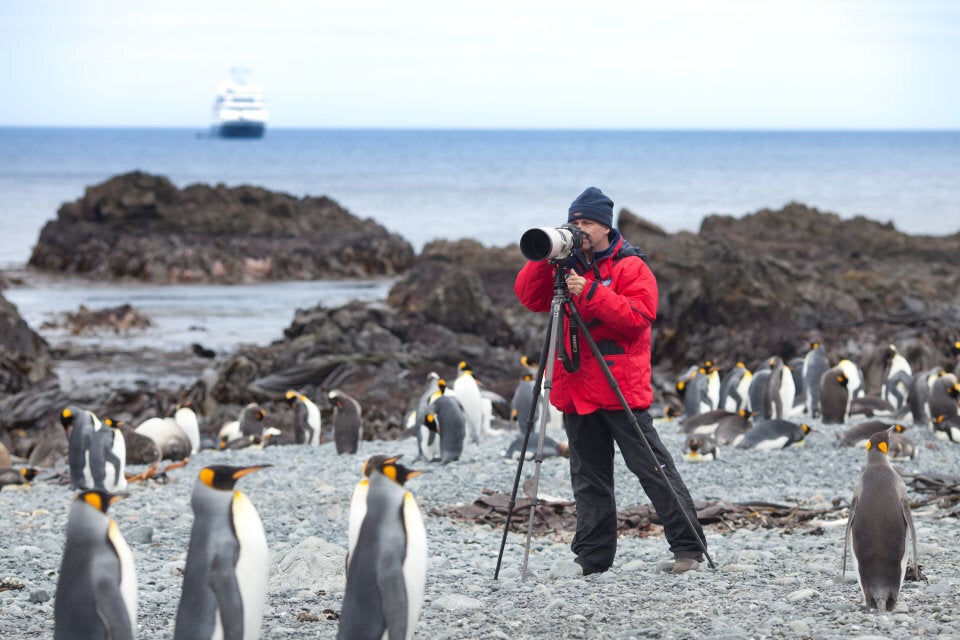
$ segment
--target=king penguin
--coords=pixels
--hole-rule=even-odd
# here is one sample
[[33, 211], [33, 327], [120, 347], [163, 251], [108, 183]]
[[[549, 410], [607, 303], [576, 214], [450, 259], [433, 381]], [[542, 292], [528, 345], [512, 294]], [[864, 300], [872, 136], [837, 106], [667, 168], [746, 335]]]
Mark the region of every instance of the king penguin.
[[885, 366], [884, 381], [881, 391], [881, 397], [888, 402], [897, 410], [906, 405], [913, 375], [911, 366], [905, 357], [900, 354], [895, 345], [891, 344], [885, 354]]
[[79, 493], [73, 503], [68, 516], [65, 542], [54, 602], [54, 640], [87, 640], [93, 638], [108, 638], [112, 640], [131, 640], [136, 637], [137, 587], [133, 556], [116, 524], [107, 514], [108, 507], [123, 496], [97, 490], [89, 490]]
[[67, 433], [69, 445], [68, 450], [68, 458], [71, 489], [93, 489], [94, 483], [90, 466], [89, 453], [95, 432], [101, 428], [101, 422], [92, 412], [72, 406], [68, 406], [61, 411], [60, 420]]
[[944, 372], [935, 379], [930, 386], [930, 391], [928, 399], [929, 414], [934, 421], [940, 416], [948, 418], [956, 418], [958, 414], [958, 398], [960, 398], [960, 384], [956, 375]]
[[803, 358], [802, 371], [805, 409], [808, 415], [814, 418], [820, 418], [820, 381], [823, 375], [830, 367], [826, 352], [822, 344], [818, 341], [810, 342], [810, 348]]
[[824, 423], [833, 424], [845, 424], [849, 415], [850, 395], [848, 388], [850, 382], [841, 366], [835, 366], [823, 372], [819, 384], [819, 398], [820, 406], [819, 415]]
[[0, 490], [5, 486], [10, 486], [27, 487], [40, 472], [39, 469], [32, 467], [13, 468], [9, 467], [0, 467]]
[[867, 443], [873, 434], [883, 431], [891, 430], [892, 432], [901, 433], [905, 430], [904, 426], [898, 423], [890, 423], [878, 420], [871, 420], [854, 425], [849, 428], [839, 436], [838, 445], [845, 447], [864, 447]]
[[406, 481], [422, 473], [397, 464], [399, 456], [375, 455], [364, 464], [364, 476], [354, 491], [348, 525], [348, 553], [346, 586], [339, 621], [338, 640], [378, 640], [385, 638], [399, 640], [412, 638], [422, 605], [426, 576], [427, 550], [426, 533], [421, 513], [412, 494], [403, 487]]
[[852, 498], [845, 536], [842, 570], [845, 574], [848, 541], [852, 541], [852, 547], [858, 579], [867, 608], [877, 608], [880, 613], [892, 611], [896, 605], [908, 562], [907, 535], [912, 539], [914, 575], [917, 575], [916, 535], [904, 481], [887, 460], [889, 431], [882, 431], [871, 436], [866, 446], [867, 464], [860, 476]]
[[485, 421], [485, 414], [483, 404], [483, 398], [477, 381], [470, 365], [462, 360], [458, 365], [458, 374], [450, 389], [460, 402], [463, 407], [471, 440], [475, 443], [479, 442], [479, 437], [488, 431]]
[[763, 451], [786, 448], [790, 446], [803, 446], [807, 435], [813, 431], [805, 424], [799, 424], [785, 420], [771, 419], [757, 420], [739, 442], [736, 448]]
[[89, 451], [89, 464], [94, 488], [113, 493], [123, 492], [127, 487], [127, 481], [125, 475], [125, 467], [127, 456], [125, 439], [119, 427], [113, 426], [115, 422], [108, 418], [104, 422], [100, 429], [94, 432]]
[[[525, 432], [528, 423], [535, 427], [540, 421], [540, 407], [539, 394], [535, 405], [534, 400], [534, 374], [524, 372], [516, 387], [511, 402], [511, 420], [516, 420], [521, 434]], [[531, 408], [533, 412], [531, 423]]]
[[462, 454], [467, 430], [467, 421], [465, 412], [458, 396], [446, 392], [446, 387], [441, 384], [439, 392], [429, 405], [429, 412], [424, 420], [424, 424], [439, 435], [439, 448], [441, 464], [446, 464], [458, 460]]
[[175, 640], [226, 638], [248, 640], [259, 638], [266, 593], [269, 564], [269, 552], [262, 522], [254, 506], [244, 493], [233, 487], [241, 477], [272, 465], [241, 467], [214, 465], [202, 468], [192, 490], [191, 503], [194, 516], [174, 634]]
[[753, 375], [743, 362], [738, 362], [722, 378], [720, 386], [718, 408], [733, 412], [744, 409], [749, 410], [750, 406], [749, 399], [749, 388]]
[[314, 402], [304, 395], [294, 390], [288, 390], [285, 396], [288, 403], [294, 411], [294, 427], [296, 444], [305, 444], [316, 446], [320, 445], [321, 421], [320, 410]]
[[328, 393], [328, 399], [334, 409], [333, 422], [333, 430], [335, 447], [338, 454], [355, 454], [359, 448], [359, 443], [362, 438], [362, 408], [358, 401], [337, 388]]
[[683, 450], [683, 459], [689, 462], [695, 462], [712, 461], [718, 459], [718, 449], [716, 439], [710, 435], [694, 434], [686, 438]]
[[266, 410], [256, 402], [251, 402], [243, 407], [237, 420], [232, 420], [223, 424], [218, 433], [219, 449], [227, 449], [232, 441], [245, 439], [249, 442], [250, 437], [261, 437], [263, 429], [262, 421], [266, 414]]

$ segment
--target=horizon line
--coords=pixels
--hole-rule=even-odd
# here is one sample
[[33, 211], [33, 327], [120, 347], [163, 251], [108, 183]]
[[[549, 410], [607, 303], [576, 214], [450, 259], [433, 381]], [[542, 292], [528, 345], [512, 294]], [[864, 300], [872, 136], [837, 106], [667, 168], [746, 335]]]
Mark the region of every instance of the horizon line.
[[[834, 126], [812, 127], [613, 127], [575, 127], [469, 126], [430, 127], [418, 126], [294, 126], [274, 125], [267, 128], [267, 134], [271, 131], [329, 131], [438, 132], [578, 132], [613, 133], [623, 132], [682, 133], [726, 132], [735, 133], [778, 133], [854, 132], [871, 133], [960, 133], [960, 127], [846, 127]], [[210, 126], [166, 125], [95, 125], [60, 124], [0, 124], [0, 130], [28, 130], [49, 129], [72, 130], [114, 130], [189, 131], [197, 133], [209, 133]]]

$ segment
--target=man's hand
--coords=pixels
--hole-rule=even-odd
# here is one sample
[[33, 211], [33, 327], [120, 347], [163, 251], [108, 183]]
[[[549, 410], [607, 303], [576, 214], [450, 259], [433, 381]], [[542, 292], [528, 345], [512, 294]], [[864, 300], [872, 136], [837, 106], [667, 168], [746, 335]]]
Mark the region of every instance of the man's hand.
[[572, 295], [579, 296], [584, 291], [586, 284], [586, 280], [584, 277], [577, 274], [571, 270], [566, 278], [566, 284], [569, 291]]

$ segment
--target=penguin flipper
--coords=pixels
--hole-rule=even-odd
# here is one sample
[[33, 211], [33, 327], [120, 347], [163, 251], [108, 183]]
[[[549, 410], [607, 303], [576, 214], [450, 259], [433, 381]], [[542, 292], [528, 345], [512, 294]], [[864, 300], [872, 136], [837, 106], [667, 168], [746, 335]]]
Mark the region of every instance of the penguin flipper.
[[106, 637], [112, 640], [133, 640], [132, 622], [129, 616], [128, 610], [117, 584], [115, 577], [111, 578], [104, 577], [95, 581], [94, 587], [95, 591], [96, 611], [106, 630]]
[[844, 547], [842, 561], [842, 567], [841, 580], [845, 579], [845, 573], [848, 545], [850, 538], [851, 528], [855, 513], [856, 507], [858, 500], [855, 495], [850, 506], [850, 510], [845, 530]]
[[244, 622], [243, 603], [235, 571], [236, 557], [235, 553], [232, 558], [224, 553], [217, 553], [212, 560], [210, 570], [210, 586], [218, 603], [219, 617], [223, 632], [223, 638], [243, 638]]

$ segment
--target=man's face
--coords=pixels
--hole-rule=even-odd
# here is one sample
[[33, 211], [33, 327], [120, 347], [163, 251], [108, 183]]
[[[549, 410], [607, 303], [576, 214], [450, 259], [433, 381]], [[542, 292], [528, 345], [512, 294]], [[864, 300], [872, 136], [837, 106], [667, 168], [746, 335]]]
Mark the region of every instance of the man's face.
[[601, 251], [606, 248], [609, 244], [608, 236], [609, 228], [601, 223], [588, 219], [577, 219], [569, 223], [582, 231], [585, 236], [582, 245], [582, 250], [596, 250]]

